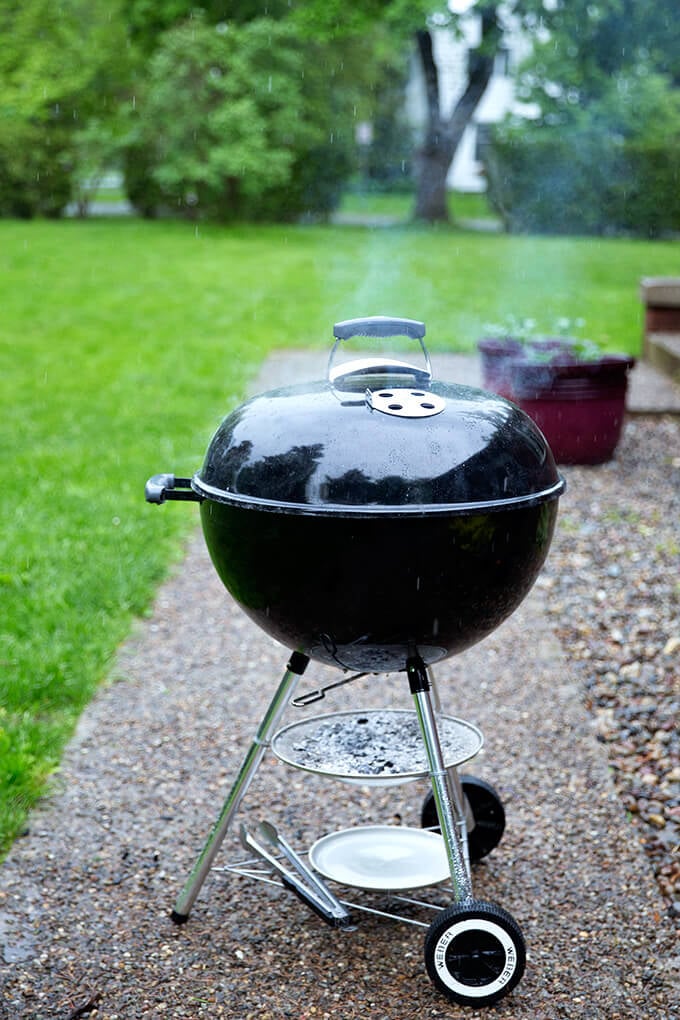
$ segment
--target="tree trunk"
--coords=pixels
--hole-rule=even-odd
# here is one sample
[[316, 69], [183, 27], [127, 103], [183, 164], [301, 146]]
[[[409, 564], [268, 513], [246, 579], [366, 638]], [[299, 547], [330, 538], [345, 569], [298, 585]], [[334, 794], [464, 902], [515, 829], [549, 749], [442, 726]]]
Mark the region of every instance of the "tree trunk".
[[427, 124], [424, 141], [417, 154], [416, 169], [416, 199], [413, 218], [435, 222], [449, 222], [446, 181], [449, 169], [466, 127], [486, 89], [492, 74], [495, 52], [500, 36], [495, 6], [482, 9], [482, 45], [478, 51], [470, 52], [468, 60], [468, 79], [466, 87], [447, 121], [441, 117], [438, 73], [434, 58], [430, 31], [420, 31], [415, 34], [425, 83], [427, 110]]
[[449, 221], [448, 201], [446, 181], [452, 157], [440, 145], [422, 146], [418, 154], [417, 163], [416, 194], [414, 213], [415, 219], [433, 222], [445, 222]]

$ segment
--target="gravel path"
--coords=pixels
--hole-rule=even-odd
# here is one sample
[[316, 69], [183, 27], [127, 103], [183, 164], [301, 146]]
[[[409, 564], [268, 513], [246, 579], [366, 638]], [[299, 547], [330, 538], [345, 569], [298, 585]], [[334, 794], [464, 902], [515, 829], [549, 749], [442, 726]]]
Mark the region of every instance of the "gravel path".
[[[438, 997], [423, 970], [421, 929], [363, 915], [357, 932], [332, 932], [285, 892], [223, 872], [211, 873], [187, 925], [177, 929], [167, 917], [283, 670], [287, 654], [240, 614], [213, 575], [201, 537], [194, 536], [183, 564], [160, 590], [153, 612], [122, 649], [110, 679], [83, 716], [50, 797], [33, 813], [30, 834], [18, 842], [1, 870], [0, 929], [1, 1017], [29, 1019], [187, 1017], [404, 1020], [472, 1015]], [[481, 727], [487, 742], [472, 770], [500, 789], [509, 823], [501, 845], [474, 870], [475, 893], [509, 909], [521, 923], [530, 950], [525, 978], [500, 1008], [475, 1014], [537, 1020], [560, 1018], [663, 1020], [680, 1015], [680, 957], [674, 931], [677, 823], [678, 581], [679, 424], [668, 419], [630, 421], [615, 462], [595, 469], [567, 469], [569, 485], [548, 566], [519, 612], [482, 643], [436, 670], [443, 707]], [[266, 816], [302, 848], [327, 831], [370, 822], [417, 823], [426, 786], [421, 782], [380, 789], [339, 784], [287, 769], [266, 757], [242, 811], [250, 828]], [[336, 692], [314, 711], [409, 706], [403, 677], [380, 677]], [[229, 835], [218, 863], [243, 857], [237, 839]], [[311, 666], [302, 689], [340, 675]], [[149, 513], [192, 511], [172, 506]], [[257, 389], [276, 382], [264, 375]]]
[[605, 745], [617, 790], [650, 859], [669, 913], [676, 922], [680, 919], [680, 741], [677, 723], [680, 716], [680, 422], [668, 419], [652, 422], [637, 419], [629, 423], [615, 461], [596, 469], [572, 468], [568, 472], [571, 491], [563, 503], [557, 538], [539, 585], [548, 598], [548, 613], [568, 658], [589, 712], [594, 716], [598, 740]]

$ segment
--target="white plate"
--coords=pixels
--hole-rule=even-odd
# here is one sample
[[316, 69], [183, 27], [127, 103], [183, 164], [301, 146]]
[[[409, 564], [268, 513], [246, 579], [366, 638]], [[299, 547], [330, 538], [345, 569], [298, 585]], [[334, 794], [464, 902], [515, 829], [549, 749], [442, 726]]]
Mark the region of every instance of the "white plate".
[[325, 877], [343, 884], [369, 890], [405, 890], [439, 883], [449, 878], [450, 872], [444, 839], [438, 834], [427, 830], [397, 826], [366, 826], [347, 829], [321, 837], [309, 850], [309, 859], [314, 868]]

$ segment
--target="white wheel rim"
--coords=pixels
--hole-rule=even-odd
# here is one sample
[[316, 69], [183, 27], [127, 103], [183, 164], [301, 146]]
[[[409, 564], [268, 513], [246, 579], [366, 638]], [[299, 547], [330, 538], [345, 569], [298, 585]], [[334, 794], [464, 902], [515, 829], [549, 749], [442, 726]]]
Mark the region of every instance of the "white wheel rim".
[[[501, 991], [511, 979], [516, 969], [517, 961], [517, 951], [514, 941], [506, 930], [495, 922], [482, 919], [469, 918], [455, 923], [442, 934], [436, 943], [434, 955], [434, 965], [439, 978], [446, 987], [456, 994], [469, 998], [483, 998]], [[446, 955], [451, 942], [462, 934], [471, 931], [483, 931], [493, 936], [500, 944], [505, 954], [505, 964], [499, 976], [488, 983], [480, 985], [467, 984], [458, 980], [448, 969], [446, 963]]]

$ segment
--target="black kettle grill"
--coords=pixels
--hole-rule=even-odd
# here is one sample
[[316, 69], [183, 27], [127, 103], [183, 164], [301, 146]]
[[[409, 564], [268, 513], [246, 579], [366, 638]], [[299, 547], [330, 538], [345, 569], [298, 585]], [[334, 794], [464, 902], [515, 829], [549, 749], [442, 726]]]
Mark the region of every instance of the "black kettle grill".
[[[211, 440], [201, 469], [190, 479], [167, 474], [151, 477], [145, 490], [148, 502], [199, 501], [204, 538], [218, 575], [239, 605], [263, 630], [292, 650], [289, 663], [215, 826], [174, 908], [174, 920], [185, 921], [267, 747], [290, 766], [349, 781], [390, 783], [429, 774], [433, 791], [423, 807], [423, 830], [392, 826], [359, 828], [323, 837], [309, 852], [309, 864], [265, 821], [259, 831], [278, 853], [276, 857], [241, 826], [242, 843], [326, 921], [341, 928], [350, 925], [350, 911], [325, 880], [371, 890], [413, 888], [450, 880], [454, 900], [427, 928], [425, 964], [435, 985], [453, 1001], [478, 1007], [496, 1002], [514, 988], [524, 970], [525, 950], [520, 928], [506, 910], [473, 898], [469, 862], [493, 850], [503, 833], [504, 813], [498, 793], [479, 779], [458, 776], [458, 766], [481, 748], [481, 734], [470, 724], [439, 713], [430, 666], [482, 640], [516, 609], [530, 589], [548, 553], [563, 485], [544, 437], [525, 413], [504, 398], [473, 388], [433, 381], [423, 322], [375, 316], [337, 323], [326, 380], [274, 390], [254, 397], [227, 416]], [[335, 713], [277, 729], [294, 689], [311, 659], [363, 675], [406, 675], [414, 702], [415, 712]], [[422, 367], [391, 356], [343, 360], [345, 341], [355, 337], [409, 337], [421, 345]], [[371, 763], [365, 748], [384, 744], [385, 730], [392, 730], [392, 753]], [[404, 860], [398, 874], [383, 878], [387, 858]], [[352, 759], [360, 739], [362, 772]], [[293, 699], [300, 708], [315, 699]]]

